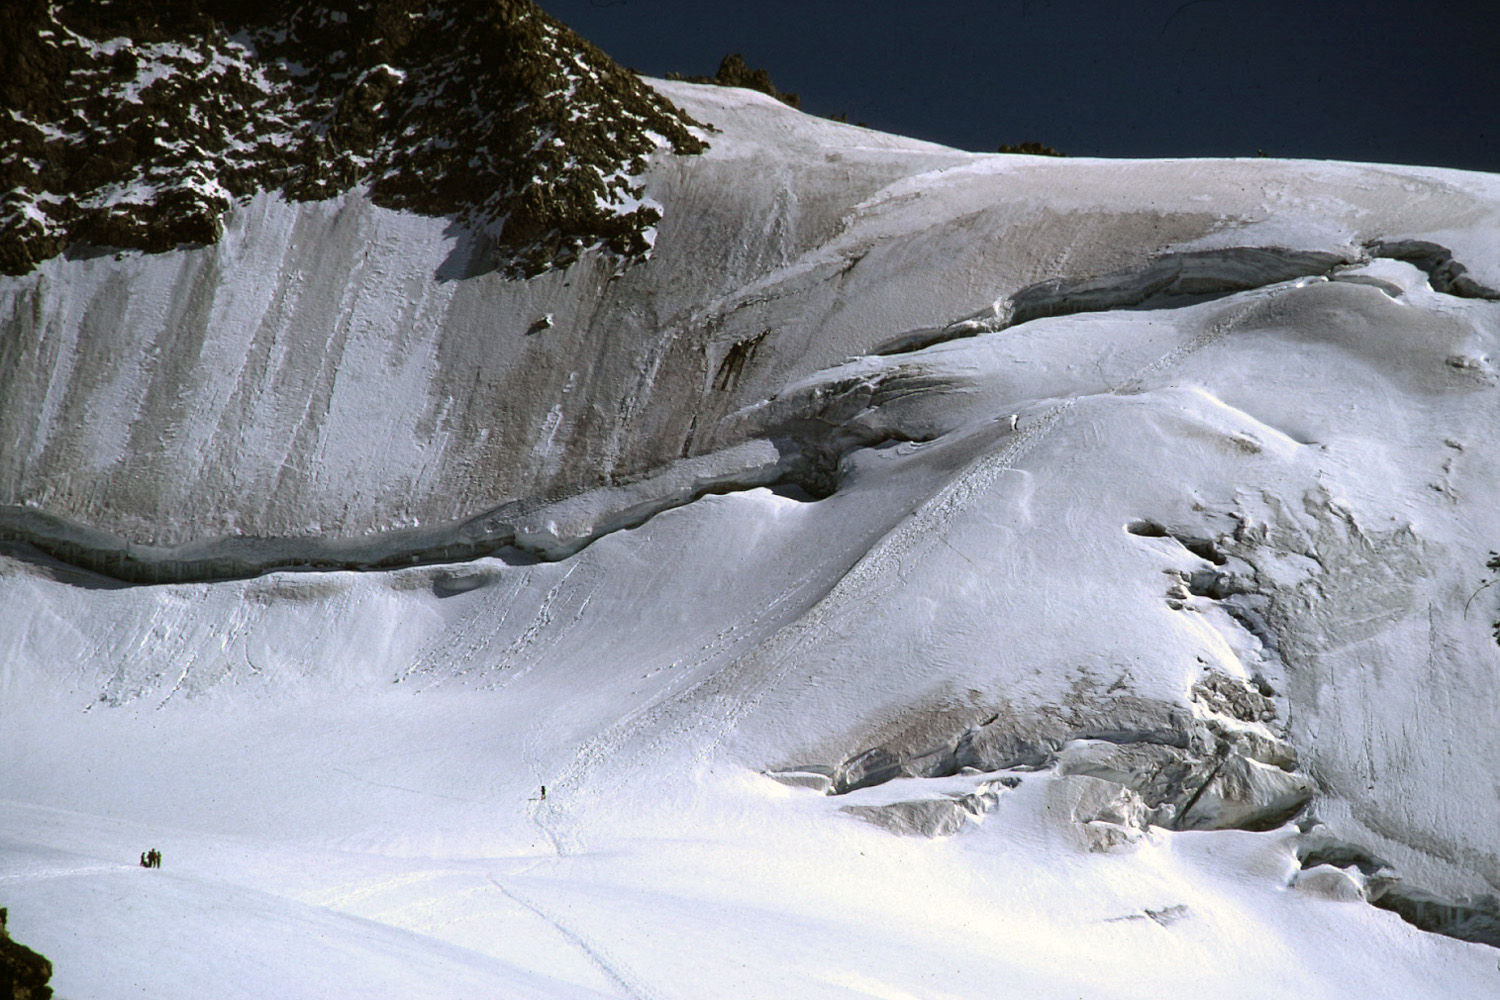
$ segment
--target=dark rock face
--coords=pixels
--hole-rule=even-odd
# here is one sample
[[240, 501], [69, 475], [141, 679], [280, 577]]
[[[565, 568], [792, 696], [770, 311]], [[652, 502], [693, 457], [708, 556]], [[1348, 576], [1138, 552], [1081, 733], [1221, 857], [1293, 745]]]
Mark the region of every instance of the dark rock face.
[[678, 154], [702, 151], [691, 119], [528, 0], [464, 0], [238, 4], [215, 0], [21, 0], [0, 27], [0, 192], [0, 271], [17, 275], [77, 244], [159, 251], [217, 240], [230, 202], [260, 190], [280, 190], [293, 199], [321, 199], [366, 184], [377, 204], [452, 218], [472, 236], [468, 268], [529, 276], [599, 246], [628, 259], [647, 252], [658, 210], [641, 202], [633, 180], [662, 141]]
[[47, 959], [10, 938], [6, 925], [8, 916], [6, 908], [0, 908], [0, 1000], [48, 1000], [54, 993], [47, 984], [52, 974], [52, 965]]
[[692, 83], [709, 84], [750, 89], [772, 96], [793, 108], [800, 109], [800, 97], [795, 93], [781, 91], [776, 87], [765, 69], [751, 69], [739, 53], [732, 53], [725, 56], [714, 76], [694, 75], [685, 75], [678, 73], [668, 73], [666, 79]]

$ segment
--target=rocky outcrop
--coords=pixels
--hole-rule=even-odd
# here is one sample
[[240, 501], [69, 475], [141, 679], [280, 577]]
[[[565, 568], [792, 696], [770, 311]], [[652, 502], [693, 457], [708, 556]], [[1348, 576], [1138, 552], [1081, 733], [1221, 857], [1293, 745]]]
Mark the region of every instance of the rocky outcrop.
[[48, 983], [53, 972], [51, 962], [39, 954], [11, 939], [7, 927], [8, 910], [0, 906], [0, 1000], [47, 1000], [54, 994]]
[[322, 199], [365, 185], [377, 204], [453, 219], [470, 238], [456, 273], [497, 269], [525, 275], [568, 263], [593, 246], [633, 259], [648, 251], [660, 210], [640, 201], [645, 158], [663, 145], [683, 154], [703, 149], [688, 116], [528, 0], [295, 4], [28, 1], [0, 25], [0, 111], [0, 273], [21, 274], [72, 246], [164, 250], [219, 240], [230, 203], [260, 190], [278, 190], [297, 200]]
[[723, 58], [715, 76], [695, 75], [685, 75], [678, 73], [668, 73], [666, 79], [690, 83], [711, 84], [732, 87], [738, 87], [755, 90], [777, 99], [791, 107], [801, 109], [798, 94], [779, 90], [773, 83], [768, 72], [764, 69], [749, 67], [740, 53], [730, 53]]

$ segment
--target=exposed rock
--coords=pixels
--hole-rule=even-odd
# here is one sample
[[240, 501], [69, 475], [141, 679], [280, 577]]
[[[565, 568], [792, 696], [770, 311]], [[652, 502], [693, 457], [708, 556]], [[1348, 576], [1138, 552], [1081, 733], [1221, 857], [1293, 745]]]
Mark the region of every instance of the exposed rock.
[[1206, 678], [1193, 686], [1191, 695], [1211, 710], [1244, 722], [1269, 722], [1277, 717], [1276, 707], [1272, 699], [1250, 685], [1219, 672], [1210, 672]]
[[454, 275], [497, 268], [519, 275], [565, 265], [593, 246], [633, 259], [649, 250], [659, 209], [641, 202], [637, 177], [661, 143], [681, 154], [701, 151], [691, 119], [528, 0], [386, 0], [377, 4], [333, 2], [311, 7], [279, 1], [250, 6], [213, 0], [166, 3], [25, 0], [0, 26], [0, 108], [0, 191], [0, 273], [21, 274], [73, 244], [159, 251], [218, 240], [229, 204], [259, 190], [280, 190], [295, 199], [322, 199], [365, 184], [376, 203], [454, 219], [468, 235], [464, 260], [454, 262]]
[[766, 69], [751, 69], [739, 53], [731, 53], [724, 56], [714, 76], [694, 75], [685, 75], [677, 73], [668, 73], [666, 79], [690, 83], [711, 84], [755, 90], [772, 97], [795, 109], [801, 107], [798, 94], [779, 90], [773, 83]]
[[39, 954], [12, 939], [7, 928], [8, 910], [0, 906], [0, 998], [7, 1000], [48, 1000], [54, 993], [48, 984], [53, 971], [51, 962]]
[[1009, 143], [1001, 143], [996, 150], [1001, 153], [1061, 157], [1065, 154], [1050, 146], [1035, 140], [1027, 140], [1020, 143], [1013, 144]]

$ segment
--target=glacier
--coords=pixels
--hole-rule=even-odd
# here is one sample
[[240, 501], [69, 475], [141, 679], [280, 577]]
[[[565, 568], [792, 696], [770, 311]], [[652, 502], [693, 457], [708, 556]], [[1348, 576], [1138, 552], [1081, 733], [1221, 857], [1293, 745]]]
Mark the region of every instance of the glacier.
[[[71, 254], [0, 282], [0, 895], [16, 937], [54, 960], [59, 995], [670, 997], [1488, 996], [1500, 988], [1500, 708], [1500, 620], [1496, 344], [1500, 328], [1500, 177], [1432, 168], [1258, 159], [1123, 161], [972, 154], [814, 118], [750, 91], [648, 80], [708, 131], [701, 155], [653, 157], [643, 195], [662, 212], [650, 258], [633, 265], [599, 252], [525, 280], [450, 266], [468, 250], [449, 223], [375, 205], [363, 189], [304, 204], [263, 192], [229, 210], [220, 242], [162, 253]], [[160, 872], [135, 865], [147, 846], [163, 850]]]

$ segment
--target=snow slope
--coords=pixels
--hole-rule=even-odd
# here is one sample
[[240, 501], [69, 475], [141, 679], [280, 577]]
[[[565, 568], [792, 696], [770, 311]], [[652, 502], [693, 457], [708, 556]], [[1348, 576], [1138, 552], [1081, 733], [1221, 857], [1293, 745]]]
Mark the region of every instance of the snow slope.
[[[0, 564], [0, 888], [15, 937], [54, 960], [59, 996], [828, 997], [1492, 996], [1500, 986], [1496, 947], [1421, 930], [1397, 915], [1500, 944], [1487, 896], [1500, 889], [1497, 589], [1496, 347], [1500, 313], [1500, 178], [1454, 171], [1287, 161], [1091, 161], [966, 154], [809, 118], [747, 91], [655, 83], [693, 117], [721, 128], [702, 157], [658, 161], [646, 192], [665, 208], [652, 260], [619, 274], [600, 258], [524, 282], [436, 276], [453, 249], [441, 227], [348, 198], [293, 207], [266, 196], [234, 209], [222, 244], [173, 254], [58, 260], [5, 283], [1, 470], [10, 532], [92, 567], [70, 566], [17, 543]], [[143, 567], [175, 582], [126, 585], [108, 575]], [[152, 845], [164, 851], [160, 872], [133, 864]]]

